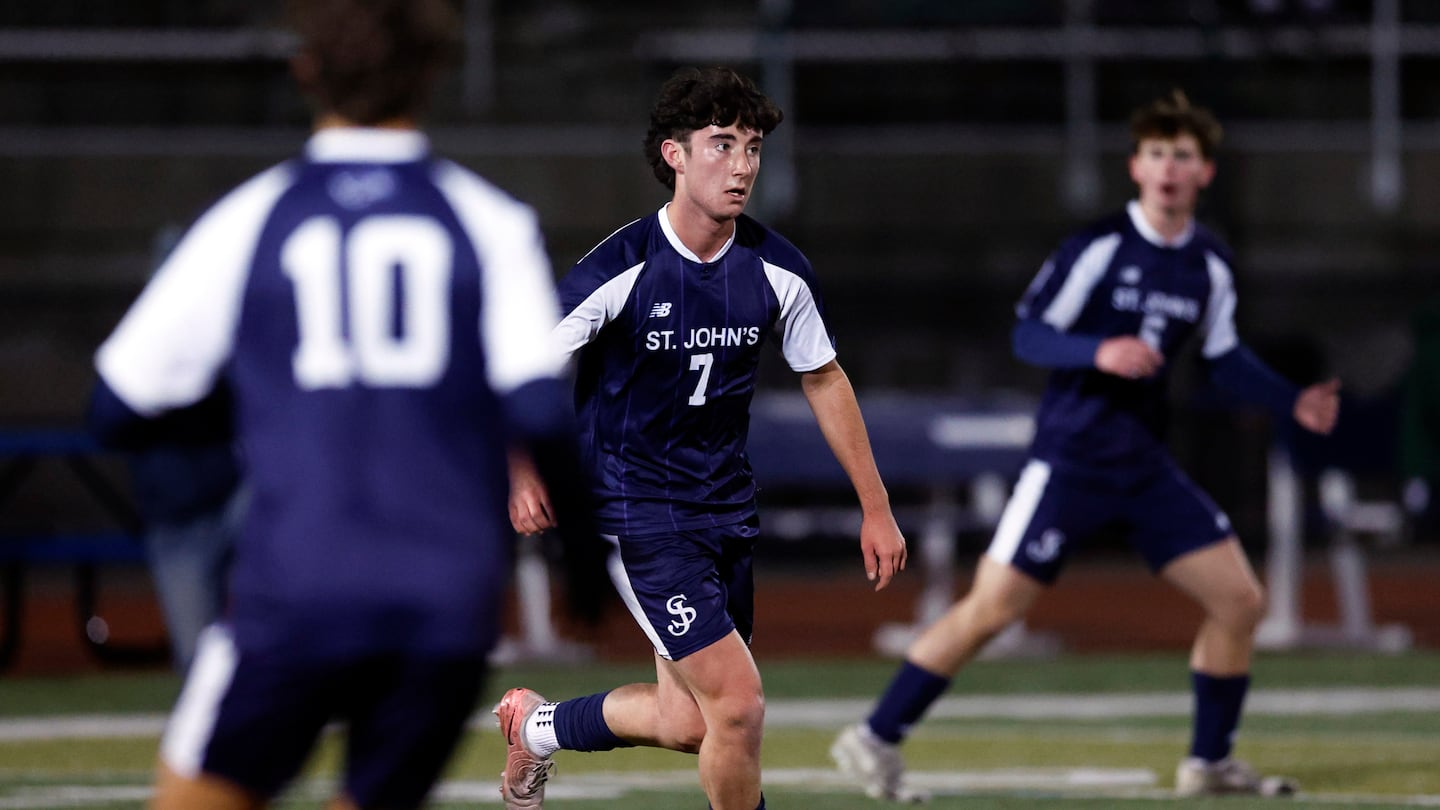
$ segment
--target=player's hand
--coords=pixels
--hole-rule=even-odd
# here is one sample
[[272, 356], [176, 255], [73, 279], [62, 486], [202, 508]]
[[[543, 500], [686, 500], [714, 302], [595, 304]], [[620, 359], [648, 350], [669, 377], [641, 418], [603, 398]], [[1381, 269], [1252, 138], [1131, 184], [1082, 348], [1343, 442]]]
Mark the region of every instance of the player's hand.
[[862, 554], [868, 580], [876, 583], [874, 590], [878, 591], [886, 587], [897, 573], [905, 568], [908, 556], [906, 542], [895, 521], [892, 513], [887, 509], [883, 514], [867, 515], [862, 519], [861, 534]]
[[555, 527], [554, 511], [545, 485], [529, 456], [522, 450], [512, 449], [509, 454], [510, 491], [509, 502], [510, 517], [514, 530], [521, 535], [532, 535]]
[[1333, 430], [1338, 419], [1340, 402], [1339, 395], [1341, 384], [1337, 377], [1326, 381], [1312, 385], [1301, 391], [1296, 400], [1293, 410], [1294, 419], [1305, 429], [1318, 434], [1328, 435]]
[[1163, 355], [1138, 337], [1125, 335], [1109, 338], [1103, 341], [1097, 349], [1094, 360], [1095, 367], [1102, 372], [1126, 379], [1140, 379], [1152, 377], [1160, 370], [1164, 363]]

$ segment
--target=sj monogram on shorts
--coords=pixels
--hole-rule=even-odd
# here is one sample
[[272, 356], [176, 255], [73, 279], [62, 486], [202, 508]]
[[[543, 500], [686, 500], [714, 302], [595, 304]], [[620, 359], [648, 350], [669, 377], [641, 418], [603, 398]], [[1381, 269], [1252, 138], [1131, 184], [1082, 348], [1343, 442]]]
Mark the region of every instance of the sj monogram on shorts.
[[1044, 531], [1039, 538], [1031, 541], [1026, 545], [1026, 553], [1034, 562], [1045, 563], [1055, 559], [1064, 541], [1064, 534], [1056, 529], [1051, 528]]
[[668, 625], [668, 631], [674, 636], [682, 636], [689, 630], [697, 615], [697, 611], [685, 604], [686, 595], [680, 594], [669, 598], [666, 604], [667, 612], [678, 617]]

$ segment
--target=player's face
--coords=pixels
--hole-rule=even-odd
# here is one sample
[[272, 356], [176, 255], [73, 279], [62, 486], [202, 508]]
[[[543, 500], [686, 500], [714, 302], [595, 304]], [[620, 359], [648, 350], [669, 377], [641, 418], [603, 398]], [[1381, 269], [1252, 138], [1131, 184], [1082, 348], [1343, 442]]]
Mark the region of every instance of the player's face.
[[676, 143], [671, 150], [671, 165], [676, 169], [676, 201], [697, 208], [711, 219], [718, 221], [733, 220], [742, 213], [753, 191], [760, 164], [760, 156], [763, 133], [733, 124], [725, 127], [713, 125], [692, 132], [685, 144]]
[[1215, 170], [1214, 163], [1203, 157], [1197, 139], [1192, 135], [1183, 133], [1172, 139], [1150, 138], [1141, 141], [1136, 152], [1130, 159], [1131, 179], [1138, 185], [1141, 206], [1174, 214], [1188, 215], [1196, 209], [1199, 192], [1210, 184]]

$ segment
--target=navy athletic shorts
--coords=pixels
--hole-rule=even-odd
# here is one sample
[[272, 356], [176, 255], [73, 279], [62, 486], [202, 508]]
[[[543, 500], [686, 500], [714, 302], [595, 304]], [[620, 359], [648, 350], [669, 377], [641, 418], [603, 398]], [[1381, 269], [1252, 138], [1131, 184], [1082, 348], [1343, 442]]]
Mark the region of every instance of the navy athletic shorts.
[[668, 660], [678, 660], [718, 641], [736, 629], [745, 643], [750, 644], [754, 622], [753, 548], [759, 532], [757, 518], [753, 517], [743, 522], [727, 526], [650, 535], [607, 537], [619, 547], [610, 562], [611, 576], [622, 598], [659, 655]]
[[1119, 531], [1140, 554], [1153, 572], [1158, 572], [1177, 557], [1227, 538], [1234, 533], [1226, 514], [1173, 463], [1151, 467], [1127, 477], [1066, 473], [1041, 460], [1031, 460], [1023, 470], [986, 554], [997, 561], [1010, 564], [1045, 584], [1053, 583], [1071, 552], [1101, 530]]
[[419, 807], [446, 764], [475, 705], [486, 674], [484, 657], [432, 658], [408, 654], [380, 654], [352, 660], [306, 661], [302, 653], [287, 649], [268, 654], [240, 653], [224, 625], [213, 625], [202, 633], [195, 660], [162, 741], [162, 759], [176, 774], [192, 778], [202, 773], [219, 777], [261, 796], [273, 797], [297, 774], [325, 726], [333, 720], [342, 723], [347, 734], [345, 792], [361, 807]]

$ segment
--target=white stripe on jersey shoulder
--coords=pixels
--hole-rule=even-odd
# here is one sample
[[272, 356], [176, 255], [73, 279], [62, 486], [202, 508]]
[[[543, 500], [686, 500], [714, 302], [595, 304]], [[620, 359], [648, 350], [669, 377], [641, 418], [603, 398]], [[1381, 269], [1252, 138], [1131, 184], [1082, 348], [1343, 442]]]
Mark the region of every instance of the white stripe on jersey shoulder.
[[1012, 563], [1044, 493], [1051, 474], [1051, 464], [1033, 458], [1024, 467], [1017, 481], [1012, 495], [1003, 512], [986, 555], [998, 562], [1008, 565]]
[[1208, 359], [1216, 358], [1234, 349], [1239, 343], [1234, 317], [1237, 303], [1232, 270], [1221, 257], [1210, 251], [1206, 251], [1205, 258], [1211, 285], [1211, 292], [1205, 315], [1202, 355]]
[[781, 339], [781, 351], [791, 369], [802, 373], [820, 368], [836, 358], [836, 354], [828, 329], [821, 316], [811, 288], [801, 276], [790, 270], [762, 260], [763, 270], [780, 304], [780, 314], [775, 328]]
[[571, 311], [563, 314], [560, 323], [554, 328], [554, 343], [567, 358], [595, 338], [603, 327], [621, 314], [646, 263], [642, 261], [611, 278], [595, 290]]
[[733, 244], [738, 228], [732, 226], [732, 233], [724, 244], [713, 257], [707, 260], [702, 259], [682, 242], [674, 230], [668, 218], [668, 209], [671, 203], [666, 203], [659, 212], [658, 218], [662, 231], [672, 248], [684, 258], [700, 264], [708, 264], [716, 262], [726, 255]]
[[1037, 274], [1025, 291], [1020, 300], [1015, 307], [1016, 316], [1022, 319], [1030, 317], [1030, 304], [1033, 299], [1044, 287], [1053, 273], [1056, 265], [1055, 256], [1051, 255], [1046, 260]]
[[577, 264], [582, 263], [596, 250], [605, 244], [617, 234], [639, 221], [643, 218], [636, 218], [614, 230], [606, 237], [596, 244], [580, 258]]
[[180, 776], [192, 779], [200, 775], [205, 752], [212, 737], [220, 705], [231, 684], [238, 662], [238, 652], [227, 626], [216, 624], [205, 628], [198, 637], [195, 657], [180, 696], [169, 720], [161, 742], [161, 758], [170, 769]]
[[456, 215], [476, 255], [481, 275], [481, 312], [477, 335], [486, 353], [488, 381], [493, 389], [504, 394], [532, 380], [557, 376], [563, 372], [565, 360], [548, 338], [560, 312], [550, 264], [533, 210], [469, 170], [445, 159], [435, 163], [434, 182]]
[[279, 164], [237, 187], [201, 216], [178, 243], [113, 332], [96, 353], [95, 362], [100, 375], [121, 400], [135, 412], [148, 417], [197, 402], [211, 390], [217, 375], [231, 355], [256, 243], [278, 199], [293, 186], [295, 175], [292, 164]]
[[1061, 288], [1042, 315], [1042, 320], [1060, 331], [1067, 331], [1078, 318], [1094, 287], [1103, 276], [1120, 244], [1122, 237], [1120, 233], [1110, 233], [1094, 239], [1081, 253], [1072, 265], [1062, 284]]
[[403, 163], [421, 160], [430, 153], [428, 137], [418, 130], [395, 130], [359, 127], [334, 127], [320, 130], [309, 138], [304, 151], [306, 159], [315, 162]]

